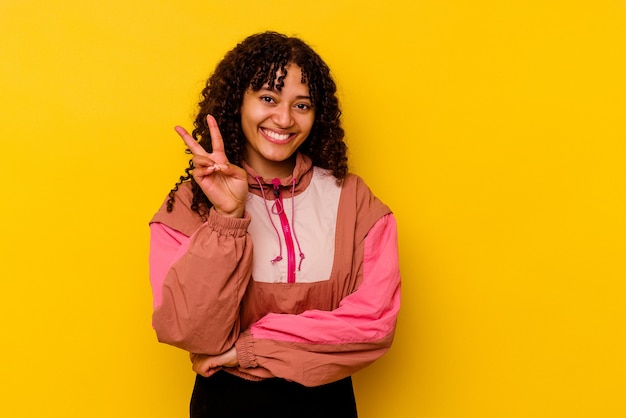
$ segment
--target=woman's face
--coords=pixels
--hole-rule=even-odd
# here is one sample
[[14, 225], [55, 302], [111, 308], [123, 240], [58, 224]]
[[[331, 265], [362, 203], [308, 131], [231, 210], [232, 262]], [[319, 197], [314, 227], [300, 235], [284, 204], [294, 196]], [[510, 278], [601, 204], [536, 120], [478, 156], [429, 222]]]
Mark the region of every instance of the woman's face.
[[[284, 80], [284, 85], [280, 92], [272, 86], [265, 85], [258, 91], [249, 90], [244, 94], [241, 110], [241, 121], [243, 132], [247, 140], [246, 143], [244, 159], [258, 174], [267, 179], [278, 177], [285, 177], [291, 174], [295, 163], [295, 152], [308, 136], [313, 125], [315, 113], [309, 93], [308, 85], [301, 82], [302, 75], [300, 67], [292, 64], [286, 67], [287, 75]], [[279, 70], [277, 77], [284, 74]]]

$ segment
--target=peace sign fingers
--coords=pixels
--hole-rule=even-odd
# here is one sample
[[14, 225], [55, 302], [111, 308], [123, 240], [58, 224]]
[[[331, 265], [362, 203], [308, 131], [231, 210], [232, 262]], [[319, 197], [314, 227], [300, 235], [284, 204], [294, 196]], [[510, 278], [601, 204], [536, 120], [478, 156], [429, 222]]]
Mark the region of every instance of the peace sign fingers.
[[223, 156], [224, 160], [217, 162], [223, 163], [227, 163], [228, 161], [225, 156], [224, 146], [223, 139], [221, 134], [217, 123], [215, 119], [212, 115], [207, 115], [206, 119], [211, 137], [212, 149], [214, 154], [218, 154], [217, 158], [219, 159]]
[[212, 115], [207, 115], [207, 122], [211, 138], [212, 149], [212, 153], [209, 154], [184, 128], [176, 125], [175, 130], [185, 143], [194, 156], [208, 156], [218, 164], [228, 164], [228, 160], [225, 155], [223, 139], [216, 121]]
[[216, 121], [213, 116], [208, 115], [206, 119], [211, 137], [212, 153], [207, 152], [182, 126], [176, 126], [175, 129], [193, 155], [192, 160], [193, 168], [192, 175], [217, 212], [225, 216], [240, 217], [244, 215], [246, 197], [248, 192], [247, 175], [242, 168], [229, 163], [224, 150], [224, 143]]
[[221, 168], [219, 163], [198, 143], [195, 140], [182, 126], [176, 126], [175, 130], [185, 143], [193, 155], [192, 160], [194, 167], [194, 177], [197, 181], [201, 181], [204, 176], [209, 175], [215, 171], [219, 170]]
[[193, 155], [201, 155], [208, 156], [208, 154], [200, 144], [196, 142], [194, 138], [188, 133], [186, 129], [180, 126], [176, 126], [174, 129], [183, 140]]

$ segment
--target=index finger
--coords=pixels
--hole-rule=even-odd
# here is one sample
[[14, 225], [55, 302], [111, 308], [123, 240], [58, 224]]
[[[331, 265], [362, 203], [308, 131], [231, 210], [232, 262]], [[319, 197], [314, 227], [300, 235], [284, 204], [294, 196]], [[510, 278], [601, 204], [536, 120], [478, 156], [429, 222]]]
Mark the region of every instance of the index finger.
[[193, 155], [208, 155], [202, 146], [197, 142], [195, 140], [184, 128], [180, 126], [176, 126], [174, 129], [183, 140]]

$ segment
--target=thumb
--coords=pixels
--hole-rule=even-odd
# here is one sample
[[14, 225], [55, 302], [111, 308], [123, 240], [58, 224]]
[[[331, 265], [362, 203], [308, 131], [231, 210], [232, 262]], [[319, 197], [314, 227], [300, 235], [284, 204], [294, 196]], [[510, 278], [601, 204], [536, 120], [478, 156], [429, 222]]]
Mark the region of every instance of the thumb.
[[220, 164], [216, 166], [222, 173], [236, 179], [242, 180], [246, 180], [247, 176], [245, 170], [238, 166], [230, 163]]

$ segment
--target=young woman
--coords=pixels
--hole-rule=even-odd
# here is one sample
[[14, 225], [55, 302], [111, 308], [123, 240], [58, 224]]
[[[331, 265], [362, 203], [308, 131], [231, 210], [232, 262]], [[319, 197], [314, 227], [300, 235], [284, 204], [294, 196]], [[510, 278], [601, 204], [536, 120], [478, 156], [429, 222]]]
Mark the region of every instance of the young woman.
[[268, 31], [248, 37], [227, 54], [206, 83], [192, 135], [181, 127], [175, 127], [192, 155], [191, 163], [151, 222], [150, 268], [154, 299], [153, 325], [160, 341], [188, 351], [197, 376], [191, 402], [191, 417], [357, 417], [350, 375], [382, 356], [391, 346], [400, 300], [400, 277], [398, 265], [396, 224], [389, 208], [378, 200], [359, 177], [347, 173], [346, 148], [334, 82], [324, 61], [304, 41]]

